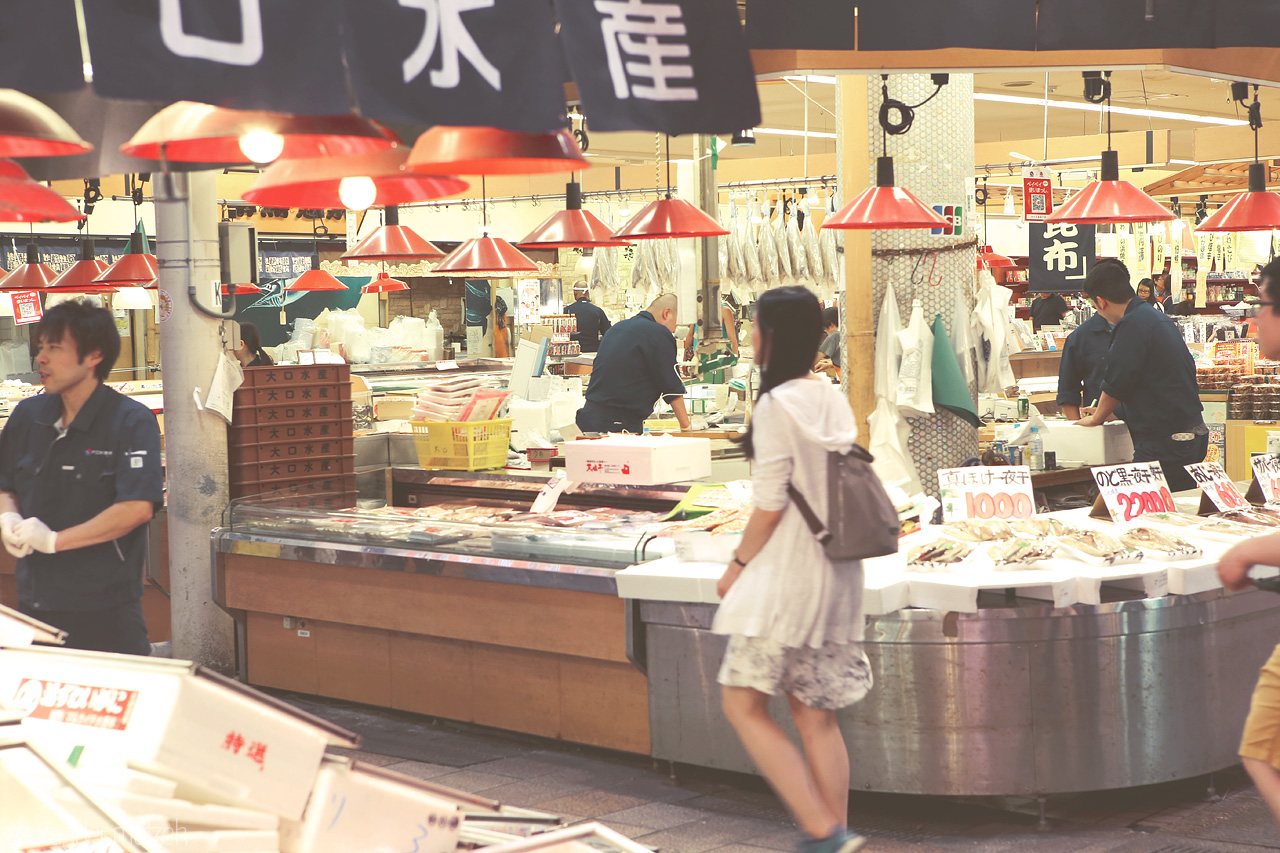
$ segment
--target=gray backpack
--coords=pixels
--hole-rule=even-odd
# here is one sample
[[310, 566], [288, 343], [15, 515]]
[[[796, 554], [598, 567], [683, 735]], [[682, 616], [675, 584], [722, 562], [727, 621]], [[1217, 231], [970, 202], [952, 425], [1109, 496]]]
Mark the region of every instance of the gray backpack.
[[855, 444], [848, 453], [829, 452], [827, 467], [828, 499], [828, 520], [824, 526], [801, 493], [792, 485], [788, 484], [788, 493], [830, 560], [849, 561], [897, 553], [901, 526], [897, 512], [879, 478], [870, 467], [873, 457], [867, 450]]

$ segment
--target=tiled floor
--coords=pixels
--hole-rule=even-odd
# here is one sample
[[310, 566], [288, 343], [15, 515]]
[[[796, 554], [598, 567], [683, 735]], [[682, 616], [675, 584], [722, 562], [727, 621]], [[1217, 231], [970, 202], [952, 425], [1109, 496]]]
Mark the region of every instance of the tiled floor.
[[[757, 777], [678, 766], [673, 779], [667, 766], [643, 757], [587, 748], [346, 703], [287, 694], [282, 697], [362, 735], [364, 743], [358, 759], [511, 804], [556, 813], [573, 822], [596, 820], [663, 853], [765, 853], [794, 850], [801, 837], [778, 802]], [[1037, 803], [1032, 797], [970, 800], [854, 793], [850, 801], [850, 825], [869, 836], [871, 853], [1197, 853], [1259, 853], [1259, 848], [1280, 848], [1280, 832], [1244, 773], [1237, 767], [1213, 777], [1219, 799], [1209, 798], [1207, 777], [1126, 791], [1053, 797], [1047, 803], [1049, 829], [1040, 832]]]

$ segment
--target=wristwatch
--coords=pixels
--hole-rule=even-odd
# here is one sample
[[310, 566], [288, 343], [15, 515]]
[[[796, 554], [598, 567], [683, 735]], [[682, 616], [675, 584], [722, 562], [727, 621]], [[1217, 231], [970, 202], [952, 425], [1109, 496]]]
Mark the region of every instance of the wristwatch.
[[735, 553], [732, 557], [730, 565], [736, 564], [742, 568], [746, 568], [746, 563], [741, 560]]

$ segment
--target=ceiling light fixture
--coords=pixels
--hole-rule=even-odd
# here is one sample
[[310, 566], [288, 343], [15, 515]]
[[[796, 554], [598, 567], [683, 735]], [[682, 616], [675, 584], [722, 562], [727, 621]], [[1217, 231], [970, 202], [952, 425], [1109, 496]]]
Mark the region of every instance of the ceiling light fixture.
[[311, 256], [311, 269], [306, 271], [287, 286], [285, 291], [292, 292], [343, 291], [349, 290], [348, 286], [328, 272], [321, 269], [318, 251]]
[[34, 243], [27, 244], [26, 263], [18, 266], [0, 282], [0, 290], [9, 291], [36, 291], [46, 289], [51, 282], [57, 278], [57, 274], [49, 267], [40, 261], [38, 246]]
[[80, 258], [66, 270], [49, 283], [48, 289], [56, 291], [72, 291], [82, 293], [113, 293], [117, 289], [113, 286], [96, 283], [96, 279], [108, 269], [108, 263], [96, 257], [94, 241], [88, 237], [82, 237], [80, 249]]
[[364, 211], [377, 202], [378, 189], [373, 179], [367, 176], [360, 175], [344, 177], [340, 180], [338, 190], [339, 200], [345, 209], [355, 211]]
[[613, 229], [591, 212], [582, 209], [582, 193], [580, 184], [574, 180], [566, 185], [566, 208], [552, 215], [520, 241], [520, 245], [544, 248], [597, 247], [620, 247], [630, 245], [628, 241], [613, 239]]
[[732, 136], [730, 142], [730, 146], [751, 146], [755, 145], [755, 137], [753, 129], [746, 129], [735, 132]]
[[[937, 88], [931, 96], [919, 104], [910, 106], [889, 97], [887, 83], [888, 75], [882, 75], [882, 106], [878, 116], [882, 132], [882, 155], [877, 160], [877, 176], [876, 185], [867, 189], [838, 212], [826, 218], [821, 227], [847, 229], [880, 229], [945, 228], [949, 224], [941, 216], [906, 190], [895, 185], [893, 158], [887, 154], [887, 135], [905, 133], [910, 127], [914, 109], [922, 106], [938, 94], [947, 81], [947, 75], [932, 75]], [[891, 123], [890, 113], [897, 111], [901, 115], [898, 123]]]
[[463, 243], [441, 261], [431, 274], [470, 278], [503, 277], [523, 277], [538, 271], [537, 264], [504, 239], [489, 236], [488, 228], [485, 180], [482, 176], [482, 232], [480, 237], [473, 238]]
[[123, 310], [151, 310], [155, 304], [152, 300], [151, 293], [146, 289], [140, 286], [128, 286], [120, 288], [112, 297], [111, 304], [114, 309]]
[[[396, 145], [386, 150], [353, 156], [280, 160], [265, 170], [244, 194], [244, 200], [265, 207], [311, 209], [328, 209], [338, 207], [354, 208], [348, 202], [387, 207], [415, 202], [432, 200], [460, 193], [468, 188], [468, 183], [458, 178], [418, 174], [409, 171], [404, 167], [409, 154], [408, 146]], [[375, 191], [374, 201], [364, 204], [370, 183]], [[352, 193], [365, 195], [357, 199]]]
[[669, 134], [666, 138], [666, 158], [667, 190], [664, 198], [650, 202], [627, 221], [611, 236], [615, 239], [627, 240], [723, 236], [730, 233], [711, 216], [689, 201], [673, 198], [671, 181], [670, 138]]
[[420, 135], [408, 157], [406, 168], [413, 172], [436, 175], [536, 174], [581, 171], [588, 165], [573, 134], [567, 129], [544, 133], [525, 133], [489, 127], [434, 126]]
[[86, 216], [74, 208], [58, 193], [45, 185], [32, 180], [20, 166], [11, 160], [0, 159], [0, 221], [19, 222], [41, 222], [50, 221], [63, 222], [83, 220]]
[[366, 237], [353, 249], [341, 256], [345, 260], [377, 261], [382, 260], [414, 260], [444, 257], [446, 253], [408, 227], [399, 224], [398, 207], [390, 206], [384, 209], [384, 224]]
[[372, 294], [408, 290], [409, 286], [406, 282], [392, 278], [384, 270], [377, 275], [372, 281], [362, 287], [362, 294]]
[[131, 233], [128, 252], [105, 270], [94, 282], [99, 284], [148, 286], [154, 283], [158, 274], [158, 266], [156, 257], [148, 252], [146, 237], [139, 228]]
[[[1260, 105], [1258, 98], [1258, 86], [1254, 85], [1253, 102], [1247, 105], [1250, 125], [1255, 137], [1255, 161], [1248, 167], [1248, 191], [1236, 195], [1199, 225], [1195, 230], [1207, 232], [1226, 232], [1271, 230], [1280, 226], [1280, 195], [1266, 190], [1267, 166], [1259, 161], [1259, 134], [1262, 124]], [[1237, 90], [1233, 84], [1233, 97]]]
[[[1234, 119], [1164, 110], [1154, 110], [1139, 108], [1117, 107], [1108, 107], [1108, 111], [1116, 114], [1140, 117], [1174, 120], [1225, 126], [1243, 126], [1249, 123], [1244, 120]], [[1065, 109], [1097, 113], [1103, 110], [1100, 104], [1085, 103], [1020, 96], [991, 93], [975, 92], [972, 97], [976, 101], [981, 101], [1033, 106], [1043, 109], [1046, 105], [1051, 108]]]
[[0, 89], [0, 158], [79, 155], [92, 150], [93, 146], [83, 140], [69, 124], [50, 107], [30, 96], [11, 89]]

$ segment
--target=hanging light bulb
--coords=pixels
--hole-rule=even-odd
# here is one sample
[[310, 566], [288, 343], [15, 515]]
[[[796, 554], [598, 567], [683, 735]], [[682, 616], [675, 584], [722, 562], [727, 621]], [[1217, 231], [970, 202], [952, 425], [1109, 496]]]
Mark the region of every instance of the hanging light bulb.
[[1003, 215], [1008, 216], [1012, 216], [1016, 215], [1015, 204], [1012, 191], [1006, 193], [1003, 205]]
[[365, 210], [374, 204], [377, 199], [377, 187], [372, 178], [365, 176], [352, 176], [342, 178], [339, 184], [338, 193], [342, 205], [348, 210], [359, 211]]
[[261, 164], [269, 163], [277, 159], [283, 151], [285, 142], [284, 138], [280, 135], [271, 131], [258, 129], [247, 132], [239, 138], [239, 146], [242, 153], [253, 162]]

